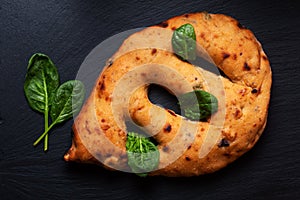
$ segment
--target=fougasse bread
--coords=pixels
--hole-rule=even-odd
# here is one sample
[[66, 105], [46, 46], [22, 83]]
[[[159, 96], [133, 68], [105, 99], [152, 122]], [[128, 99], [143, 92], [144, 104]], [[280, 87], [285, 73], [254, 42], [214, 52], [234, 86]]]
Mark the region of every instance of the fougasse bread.
[[[74, 135], [72, 145], [63, 158], [68, 161], [99, 164], [109, 169], [128, 171], [126, 147], [125, 147], [127, 131], [125, 121], [125, 117], [130, 117], [133, 122], [146, 129], [157, 141], [160, 154], [159, 168], [148, 175], [179, 176], [195, 176], [214, 172], [224, 167], [235, 160], [253, 147], [262, 133], [266, 125], [272, 78], [270, 64], [266, 55], [253, 33], [231, 17], [221, 14], [211, 14], [202, 12], [178, 16], [133, 34], [125, 40], [118, 50], [107, 63], [99, 77], [89, 97], [75, 121], [73, 127]], [[163, 86], [175, 95], [190, 91], [194, 88], [200, 88], [210, 92], [218, 98], [219, 105], [218, 110], [209, 121], [190, 121], [171, 110], [154, 105], [148, 98], [148, 86], [152, 82]], [[209, 58], [226, 76], [217, 75], [190, 63], [182, 60], [172, 52], [171, 39], [173, 31], [187, 23], [191, 24], [195, 29], [198, 53]]]

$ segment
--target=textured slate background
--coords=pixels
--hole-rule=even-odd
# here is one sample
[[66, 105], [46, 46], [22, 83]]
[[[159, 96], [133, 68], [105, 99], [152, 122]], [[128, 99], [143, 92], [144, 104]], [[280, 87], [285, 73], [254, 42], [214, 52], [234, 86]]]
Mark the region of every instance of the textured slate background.
[[[183, 4], [181, 0], [167, 1], [155, 0], [146, 2], [141, 0], [103, 1], [89, 0], [85, 1], [77, 0], [0, 0], [0, 28], [1, 38], [0, 59], [0, 92], [1, 96], [0, 113], [0, 199], [87, 199], [91, 198], [104, 199], [243, 199], [300, 199], [300, 177], [299, 170], [300, 133], [299, 116], [300, 112], [299, 91], [300, 66], [299, 45], [300, 7], [298, 1], [222, 1], [218, 0], [204, 1], [187, 1]], [[23, 94], [23, 85], [28, 58], [35, 52], [42, 52], [49, 55], [57, 65], [62, 81], [75, 78], [77, 71], [87, 54], [98, 44], [110, 36], [129, 29], [152, 25], [174, 16], [189, 12], [204, 11], [231, 15], [254, 32], [270, 59], [273, 72], [273, 84], [268, 123], [265, 131], [255, 148], [226, 168], [214, 174], [190, 178], [178, 178], [152, 177], [143, 179], [131, 174], [106, 171], [98, 167], [64, 163], [62, 156], [72, 142], [70, 132], [72, 120], [54, 130], [50, 137], [50, 152], [44, 153], [41, 146], [33, 148], [32, 143], [43, 129], [43, 117], [29, 109]]]

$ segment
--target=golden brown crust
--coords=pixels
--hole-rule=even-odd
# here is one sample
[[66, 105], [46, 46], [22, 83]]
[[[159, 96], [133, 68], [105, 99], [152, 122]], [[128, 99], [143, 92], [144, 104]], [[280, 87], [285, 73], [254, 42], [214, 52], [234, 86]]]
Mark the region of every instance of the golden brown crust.
[[[203, 74], [213, 78], [219, 78], [205, 71], [198, 73], [194, 66], [180, 60], [170, 52], [170, 42], [161, 42], [169, 38], [173, 30], [186, 23], [190, 23], [194, 26], [196, 33], [196, 39], [208, 53], [219, 68], [226, 74], [228, 78], [219, 77], [225, 91], [217, 91], [215, 95], [221, 98], [225, 95], [225, 105], [219, 105], [219, 110], [216, 115], [217, 117], [224, 109], [225, 121], [222, 127], [216, 126], [207, 122], [199, 122], [196, 126], [195, 139], [179, 158], [165, 167], [149, 174], [152, 175], [179, 176], [192, 176], [214, 172], [232, 162], [253, 147], [263, 131], [266, 123], [271, 84], [271, 71], [269, 62], [259, 43], [251, 31], [241, 26], [235, 19], [221, 14], [193, 13], [175, 17], [155, 26], [146, 29], [134, 34], [124, 41], [118, 52], [112, 57], [112, 64], [105, 67], [94, 88], [92, 93], [74, 124], [74, 136], [72, 146], [65, 156], [66, 161], [86, 162], [99, 164], [99, 159], [111, 168], [120, 169], [128, 169], [125, 146], [126, 138], [126, 128], [125, 123], [120, 124], [115, 120], [112, 106], [112, 98], [118, 82], [128, 72], [136, 70], [138, 66], [145, 64], [163, 65], [168, 66], [183, 76], [185, 81], [194, 86], [201, 85], [205, 91], [209, 85], [203, 85]], [[157, 107], [150, 102], [147, 96], [147, 85], [136, 90], [130, 98], [129, 113], [132, 119], [139, 125], [146, 126], [153, 117], [149, 110], [154, 107], [159, 112], [165, 112], [167, 132], [164, 127], [155, 135], [161, 154], [160, 167], [168, 162], [167, 157], [172, 155], [173, 150], [169, 148], [169, 142], [173, 140], [181, 124], [185, 120], [180, 116]], [[203, 157], [198, 156], [203, 143], [209, 141], [210, 135], [209, 129], [221, 132], [208, 154]], [[138, 39], [144, 37], [156, 39], [147, 43]], [[171, 30], [162, 35], [159, 28]], [[174, 85], [171, 81], [167, 80], [163, 83]], [[120, 116], [121, 122], [125, 116]], [[152, 47], [156, 47], [154, 52]]]

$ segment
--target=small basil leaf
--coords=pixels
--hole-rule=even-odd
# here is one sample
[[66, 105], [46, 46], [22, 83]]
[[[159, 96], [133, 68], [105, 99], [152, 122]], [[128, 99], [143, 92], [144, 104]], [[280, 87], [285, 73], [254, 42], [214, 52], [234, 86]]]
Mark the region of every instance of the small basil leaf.
[[84, 86], [82, 82], [77, 80], [71, 80], [62, 84], [57, 90], [53, 99], [52, 105], [50, 109], [50, 115], [52, 119], [52, 120], [55, 124], [60, 123], [72, 117], [74, 113], [77, 113], [80, 109], [84, 100], [85, 92]]
[[200, 90], [196, 90], [182, 95], [178, 97], [180, 108], [184, 111], [183, 115], [188, 119], [198, 121], [206, 119], [218, 110], [218, 102], [217, 98], [213, 95], [205, 91]]
[[175, 54], [176, 54], [184, 60], [192, 61], [196, 59], [196, 35], [193, 26], [190, 24], [185, 24], [181, 26], [174, 31], [172, 37], [172, 47]]
[[127, 151], [128, 160], [128, 164], [133, 172], [138, 174], [139, 176], [143, 177], [147, 176], [147, 173], [145, 173], [153, 170], [156, 169], [159, 163], [159, 152], [157, 148], [149, 139], [142, 136], [133, 132], [129, 132], [127, 135], [126, 147]]
[[54, 93], [59, 85], [59, 76], [57, 70], [55, 66], [49, 57], [41, 53], [37, 53], [32, 56], [29, 61], [27, 69], [27, 72], [24, 85], [24, 89], [25, 95], [29, 104], [32, 109], [43, 113], [47, 110], [49, 105], [51, 105], [51, 99]]

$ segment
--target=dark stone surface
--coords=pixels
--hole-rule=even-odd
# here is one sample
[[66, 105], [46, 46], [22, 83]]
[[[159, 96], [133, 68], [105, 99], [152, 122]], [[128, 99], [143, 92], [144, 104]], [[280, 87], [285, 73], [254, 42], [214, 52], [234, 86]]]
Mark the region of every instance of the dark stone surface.
[[[300, 110], [299, 80], [300, 76], [299, 19], [300, 8], [298, 1], [190, 1], [186, 3], [178, 0], [170, 1], [153, 0], [148, 2], [139, 0], [124, 1], [68, 0], [1, 0], [0, 9], [0, 47], [0, 84], [1, 103], [0, 111], [0, 199], [7, 199], [107, 199], [299, 199], [300, 176], [299, 172], [300, 132], [299, 118]], [[151, 177], [144, 179], [131, 174], [107, 171], [96, 166], [65, 163], [61, 158], [71, 143], [71, 131], [72, 120], [52, 131], [50, 137], [50, 150], [44, 154], [41, 145], [33, 149], [32, 144], [43, 129], [43, 116], [30, 110], [23, 93], [23, 86], [28, 58], [35, 52], [42, 52], [50, 56], [58, 68], [62, 81], [74, 79], [79, 68], [84, 59], [97, 44], [115, 34], [129, 29], [152, 25], [176, 15], [204, 10], [211, 12], [228, 14], [239, 20], [242, 25], [252, 30], [263, 45], [264, 49], [270, 60], [273, 72], [273, 83], [268, 122], [265, 132], [254, 148], [235, 162], [224, 169], [214, 174], [190, 178], [177, 178]]]

